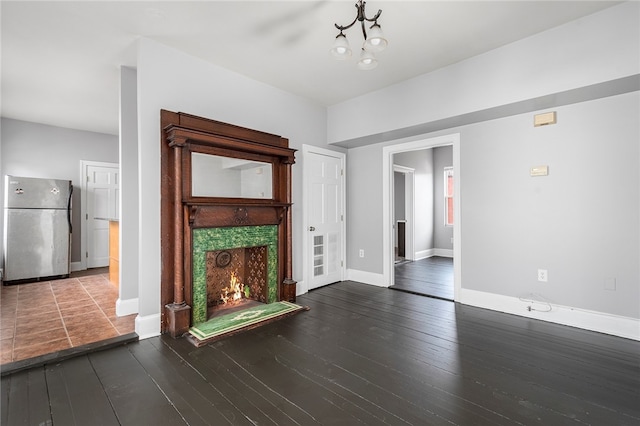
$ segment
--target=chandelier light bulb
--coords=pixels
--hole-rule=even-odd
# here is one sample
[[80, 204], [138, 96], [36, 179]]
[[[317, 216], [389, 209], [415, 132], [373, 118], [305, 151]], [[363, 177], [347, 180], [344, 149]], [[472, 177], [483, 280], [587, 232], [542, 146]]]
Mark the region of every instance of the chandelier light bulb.
[[336, 59], [341, 60], [345, 60], [350, 57], [352, 52], [347, 39], [345, 35], [341, 32], [335, 39], [334, 43], [331, 49], [331, 53]]
[[386, 48], [388, 43], [383, 34], [380, 26], [376, 22], [371, 28], [367, 39], [364, 45], [365, 49], [374, 52], [378, 52], [382, 51]]
[[373, 52], [363, 49], [362, 48], [360, 58], [358, 64], [358, 68], [361, 70], [370, 70], [376, 68], [378, 64], [377, 60]]

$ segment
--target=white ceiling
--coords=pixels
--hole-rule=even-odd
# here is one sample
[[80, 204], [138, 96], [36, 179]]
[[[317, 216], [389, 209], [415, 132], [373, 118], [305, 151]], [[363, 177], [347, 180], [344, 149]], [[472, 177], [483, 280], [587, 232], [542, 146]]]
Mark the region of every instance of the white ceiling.
[[[107, 2], [87, 1], [5, 1], [1, 2], [2, 91], [1, 108], [3, 117], [92, 131], [118, 134], [119, 66], [135, 66], [135, 39], [146, 37], [326, 106], [429, 72], [614, 5], [619, 2], [606, 1], [367, 1], [367, 16], [372, 16], [379, 8], [383, 11], [379, 21], [389, 41], [388, 49], [378, 55], [380, 66], [373, 71], [359, 71], [354, 61], [335, 61], [328, 52], [337, 31], [332, 24], [347, 24], [355, 18], [355, 0], [341, 1], [111, 1]], [[362, 41], [361, 29], [356, 26], [345, 32], [355, 52]]]

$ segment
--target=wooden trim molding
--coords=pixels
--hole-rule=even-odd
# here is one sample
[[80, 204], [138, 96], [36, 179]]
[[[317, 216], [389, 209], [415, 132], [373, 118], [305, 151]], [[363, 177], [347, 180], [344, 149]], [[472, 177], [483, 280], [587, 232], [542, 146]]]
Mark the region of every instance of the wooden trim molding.
[[[288, 140], [279, 136], [187, 114], [161, 110], [161, 256], [162, 260], [161, 283], [161, 300], [162, 306], [161, 331], [176, 337], [186, 333], [191, 325], [192, 283], [192, 230], [200, 228], [272, 225], [278, 226], [278, 300], [295, 301], [295, 288], [296, 282], [292, 280], [291, 167], [295, 162], [295, 150], [288, 147]], [[272, 199], [208, 197], [192, 195], [191, 156], [193, 152], [270, 163], [272, 167]]]

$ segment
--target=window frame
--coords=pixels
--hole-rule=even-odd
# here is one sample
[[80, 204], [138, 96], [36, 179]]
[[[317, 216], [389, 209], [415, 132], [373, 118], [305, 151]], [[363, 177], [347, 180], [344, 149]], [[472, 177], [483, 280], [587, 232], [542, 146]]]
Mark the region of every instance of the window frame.
[[[443, 191], [444, 199], [444, 227], [454, 227], [454, 198], [455, 176], [453, 167], [444, 167], [443, 177], [444, 177]], [[449, 188], [449, 177], [451, 177], [451, 185]], [[449, 194], [449, 189], [451, 190]], [[451, 218], [451, 221], [448, 219]]]

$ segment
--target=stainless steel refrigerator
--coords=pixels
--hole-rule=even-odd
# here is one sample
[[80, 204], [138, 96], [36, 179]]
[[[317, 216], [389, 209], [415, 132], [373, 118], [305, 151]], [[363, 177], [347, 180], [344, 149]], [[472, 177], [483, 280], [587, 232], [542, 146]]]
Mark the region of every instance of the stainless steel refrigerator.
[[47, 277], [68, 276], [70, 269], [71, 216], [71, 199], [73, 187], [71, 181], [11, 176], [7, 175], [5, 179], [4, 206], [4, 282]]

